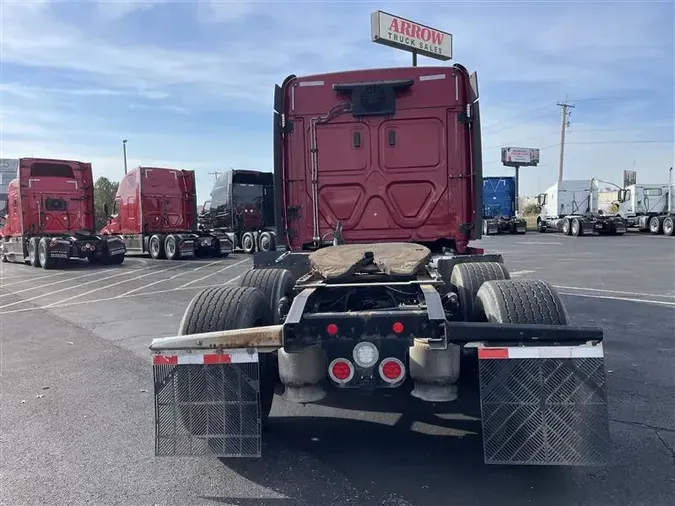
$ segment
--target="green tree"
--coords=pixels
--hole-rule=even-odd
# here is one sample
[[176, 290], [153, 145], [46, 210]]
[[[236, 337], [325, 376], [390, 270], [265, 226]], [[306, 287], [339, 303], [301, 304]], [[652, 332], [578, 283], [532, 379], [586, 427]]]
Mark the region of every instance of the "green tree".
[[94, 185], [95, 213], [96, 228], [99, 230], [107, 223], [108, 217], [105, 212], [105, 208], [107, 205], [108, 212], [112, 211], [114, 200], [118, 187], [119, 183], [111, 181], [105, 177], [99, 177], [96, 181]]

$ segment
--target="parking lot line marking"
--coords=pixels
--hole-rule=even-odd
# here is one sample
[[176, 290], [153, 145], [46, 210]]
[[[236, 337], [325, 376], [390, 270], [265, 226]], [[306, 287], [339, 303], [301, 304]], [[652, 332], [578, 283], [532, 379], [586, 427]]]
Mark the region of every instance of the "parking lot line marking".
[[[130, 274], [134, 274], [140, 271], [151, 269], [151, 267], [147, 267], [145, 268], [129, 270], [124, 272], [87, 282], [82, 284], [71, 286], [58, 290], [39, 295], [0, 306], [0, 310], [12, 306], [41, 298], [77, 288], [94, 283], [98, 283], [106, 280]], [[14, 295], [20, 292], [11, 292], [6, 295]], [[71, 280], [78, 279], [78, 276], [75, 278], [70, 278]], [[118, 270], [116, 269], [107, 269], [107, 271], [114, 270]], [[99, 271], [93, 274], [101, 272]], [[81, 276], [80, 278], [86, 276]]]
[[139, 280], [146, 277], [164, 272], [181, 267], [182, 263], [177, 265], [174, 265], [164, 269], [156, 270], [152, 270], [151, 272], [132, 278], [120, 281], [100, 287], [94, 289], [83, 293], [72, 296], [66, 299], [43, 306], [45, 308], [49, 308], [56, 305], [81, 297], [97, 292], [101, 290], [105, 290], [114, 286]]
[[246, 262], [248, 262], [252, 259], [247, 258], [238, 262], [229, 265], [225, 267], [207, 275], [189, 282], [177, 288], [183, 288], [188, 286], [199, 281], [206, 279], [214, 275]]
[[162, 279], [141, 287], [136, 288], [115, 297], [116, 298], [122, 298], [128, 295], [157, 284], [174, 279], [185, 274], [190, 274], [210, 266], [215, 265], [222, 262], [219, 260], [212, 262], [208, 263], [195, 268], [190, 271], [184, 272], [179, 273], [166, 279]]
[[563, 242], [545, 241], [520, 241], [516, 243], [519, 244], [524, 244], [545, 245], [561, 245], [562, 243]]
[[60, 272], [47, 275], [29, 275], [9, 277], [4, 277], [0, 278], [0, 282], [4, 279], [9, 279], [26, 278], [20, 281], [15, 281], [8, 284], [0, 284], [0, 288], [6, 288], [6, 287], [24, 283], [41, 279], [45, 279], [63, 275], [66, 274], [63, 272]]
[[[171, 289], [159, 290], [151, 292], [137, 293], [128, 296], [123, 299], [118, 299], [117, 296], [91, 300], [67, 303], [51, 307], [48, 309], [57, 309], [86, 304], [90, 304], [115, 300], [122, 300], [130, 298], [148, 296], [152, 296], [181, 291], [199, 290], [214, 287], [221, 287], [227, 285], [241, 277], [241, 275], [234, 277], [224, 283], [188, 287], [184, 288], [180, 287]], [[0, 311], [0, 315], [43, 310], [47, 308], [43, 306], [33, 306], [35, 307], [17, 309], [6, 311]]]
[[558, 292], [562, 295], [566, 295], [571, 296], [592, 298], [613, 300], [624, 301], [636, 302], [641, 303], [647, 303], [671, 307], [675, 307], [675, 302], [663, 301], [652, 300], [635, 298], [610, 296], [593, 294], [588, 294], [565, 292]]
[[616, 290], [600, 289], [574, 286], [554, 285], [555, 289], [556, 288], [571, 290], [577, 290], [598, 292], [605, 293], [615, 294], [632, 295], [642, 297], [653, 297], [668, 298], [675, 299], [675, 295], [667, 295], [650, 293], [622, 291]]
[[[41, 284], [29, 288], [25, 288], [17, 291], [9, 291], [8, 294], [10, 295], [14, 295], [22, 293], [40, 288], [44, 288], [58, 284], [68, 281], [72, 281], [88, 277], [94, 276], [103, 272], [108, 272], [114, 270], [120, 270], [116, 267], [111, 267], [109, 268], [101, 269], [85, 274], [79, 276], [71, 277], [45, 284]], [[131, 269], [126, 272], [139, 270], [137, 269]]]

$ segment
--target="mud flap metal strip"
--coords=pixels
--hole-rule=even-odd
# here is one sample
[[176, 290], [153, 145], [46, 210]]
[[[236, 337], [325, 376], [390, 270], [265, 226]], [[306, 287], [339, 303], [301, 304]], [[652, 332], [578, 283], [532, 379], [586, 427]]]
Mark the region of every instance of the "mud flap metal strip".
[[602, 344], [575, 346], [507, 347], [484, 347], [478, 349], [480, 393], [483, 435], [484, 459], [487, 464], [527, 464], [534, 465], [599, 466], [606, 465], [609, 445], [609, 435], [605, 373]]
[[261, 422], [259, 374], [259, 361], [257, 352], [245, 350], [227, 350], [221, 353], [210, 351], [153, 355], [153, 366], [155, 409], [155, 455], [163, 456], [261, 457]]

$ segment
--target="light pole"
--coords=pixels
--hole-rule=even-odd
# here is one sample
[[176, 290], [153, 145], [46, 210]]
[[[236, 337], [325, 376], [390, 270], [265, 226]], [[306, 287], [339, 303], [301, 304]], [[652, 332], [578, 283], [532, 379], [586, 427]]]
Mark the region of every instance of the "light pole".
[[125, 176], [127, 173], [127, 156], [126, 147], [127, 139], [123, 139], [122, 141], [123, 147], [124, 166], [124, 170]]

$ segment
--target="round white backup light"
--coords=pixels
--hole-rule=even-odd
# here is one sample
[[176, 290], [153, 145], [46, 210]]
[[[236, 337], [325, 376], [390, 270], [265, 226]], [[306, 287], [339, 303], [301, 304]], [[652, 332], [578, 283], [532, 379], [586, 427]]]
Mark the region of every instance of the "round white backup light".
[[379, 353], [377, 347], [372, 343], [364, 341], [359, 343], [354, 347], [353, 356], [355, 363], [361, 367], [366, 368], [374, 366], [377, 362], [379, 357]]

